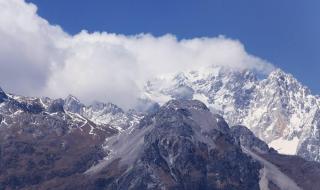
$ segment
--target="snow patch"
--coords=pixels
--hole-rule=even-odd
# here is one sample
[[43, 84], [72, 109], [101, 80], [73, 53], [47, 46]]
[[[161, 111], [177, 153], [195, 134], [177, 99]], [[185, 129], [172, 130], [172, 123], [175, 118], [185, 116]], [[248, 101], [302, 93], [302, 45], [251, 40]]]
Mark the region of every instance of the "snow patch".
[[297, 151], [297, 148], [299, 143], [299, 139], [296, 137], [295, 136], [292, 140], [288, 140], [281, 138], [275, 140], [270, 143], [269, 142], [269, 146], [273, 148], [279, 152], [279, 153], [289, 155], [295, 155]]

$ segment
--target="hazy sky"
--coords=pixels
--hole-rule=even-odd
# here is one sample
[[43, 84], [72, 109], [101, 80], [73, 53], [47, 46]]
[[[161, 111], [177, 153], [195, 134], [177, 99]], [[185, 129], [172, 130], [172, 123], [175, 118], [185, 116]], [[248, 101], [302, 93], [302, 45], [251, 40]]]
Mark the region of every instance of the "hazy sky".
[[106, 1], [100, 0], [27, 0], [39, 6], [39, 14], [52, 23], [60, 25], [66, 31], [71, 34], [75, 34], [84, 29], [91, 31], [105, 31], [113, 33], [127, 34], [150, 33], [156, 36], [171, 33], [180, 38], [188, 38], [208, 36], [213, 37], [222, 34], [230, 38], [237, 39], [242, 42], [249, 53], [263, 58], [286, 71], [291, 73], [306, 85], [310, 87], [314, 93], [320, 93], [320, 0], [269, 0], [265, 1], [255, 0], [163, 0], [159, 1], [151, 0], [110, 0]]

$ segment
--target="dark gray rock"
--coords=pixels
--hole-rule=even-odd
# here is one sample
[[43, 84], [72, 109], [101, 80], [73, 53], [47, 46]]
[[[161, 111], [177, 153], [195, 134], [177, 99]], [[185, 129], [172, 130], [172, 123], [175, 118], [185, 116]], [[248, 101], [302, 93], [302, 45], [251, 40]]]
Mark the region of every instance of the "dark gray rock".
[[306, 190], [318, 190], [320, 186], [320, 164], [317, 162], [312, 161], [308, 161], [298, 156], [283, 155], [274, 153], [272, 154], [268, 153], [270, 154], [260, 154], [263, 158], [267, 160], [279, 168], [281, 172], [282, 172], [292, 179], [301, 189]]
[[47, 109], [47, 110], [49, 113], [53, 113], [64, 112], [64, 100], [62, 99], [55, 99], [57, 100], [53, 100]]
[[0, 88], [0, 103], [4, 102], [7, 98], [8, 100], [8, 97], [4, 91]]
[[231, 127], [231, 132], [232, 134], [235, 138], [238, 143], [242, 146], [250, 150], [262, 153], [275, 152], [275, 150], [274, 149], [270, 149], [266, 143], [255, 136], [252, 131], [251, 131], [247, 128], [244, 126], [240, 125], [236, 125], [236, 126]]

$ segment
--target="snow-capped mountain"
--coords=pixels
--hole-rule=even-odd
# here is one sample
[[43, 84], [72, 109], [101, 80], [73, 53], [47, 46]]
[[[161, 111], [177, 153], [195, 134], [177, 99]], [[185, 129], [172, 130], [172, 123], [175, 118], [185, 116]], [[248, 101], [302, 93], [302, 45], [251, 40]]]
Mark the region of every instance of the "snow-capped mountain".
[[257, 136], [265, 141], [272, 147], [284, 154], [298, 154], [309, 160], [320, 161], [320, 141], [319, 124], [320, 101], [319, 97], [312, 95], [307, 87], [304, 86], [291, 75], [286, 73], [279, 69], [275, 70], [268, 75], [264, 75], [256, 71], [246, 70], [241, 71], [223, 67], [211, 67], [192, 71], [160, 76], [148, 81], [145, 87], [144, 97], [161, 104], [173, 98], [180, 99], [197, 99], [202, 101], [213, 111], [220, 114], [232, 125], [236, 125], [240, 124], [249, 127]]
[[[133, 110], [126, 112], [115, 105], [107, 103], [97, 103], [87, 106], [83, 104], [75, 97], [69, 96], [65, 99], [33, 98], [7, 94], [1, 90], [0, 95], [0, 189], [107, 189], [222, 189], [247, 189], [314, 190], [319, 186], [320, 164], [315, 162], [309, 162], [297, 157], [280, 155], [261, 140], [257, 139], [251, 131], [243, 126], [235, 126], [231, 128], [221, 116], [211, 112], [207, 106], [200, 101], [192, 100], [171, 100], [160, 107], [152, 106], [151, 112], [142, 115]], [[179, 99], [188, 98], [179, 95]]]

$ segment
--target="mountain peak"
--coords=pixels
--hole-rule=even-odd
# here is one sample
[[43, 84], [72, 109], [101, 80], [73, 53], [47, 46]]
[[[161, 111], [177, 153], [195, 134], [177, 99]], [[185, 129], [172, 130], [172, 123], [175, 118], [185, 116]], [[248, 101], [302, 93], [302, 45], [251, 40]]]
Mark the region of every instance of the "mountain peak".
[[85, 106], [80, 102], [80, 100], [76, 98], [76, 97], [72, 95], [69, 95], [65, 98], [64, 103], [64, 108], [67, 112], [68, 111], [75, 113], [80, 113], [81, 109]]
[[166, 108], [172, 108], [176, 110], [181, 109], [189, 109], [204, 110], [209, 111], [209, 110], [205, 104], [198, 100], [186, 100], [182, 99], [178, 100], [174, 99], [166, 103], [163, 107]]
[[268, 78], [271, 79], [275, 79], [283, 81], [294, 80], [296, 81], [296, 79], [290, 74], [283, 71], [282, 69], [278, 68], [276, 69], [270, 73]]
[[282, 70], [278, 68], [269, 74], [268, 78], [265, 82], [269, 83], [276, 88], [279, 88], [286, 92], [292, 91], [294, 92], [303, 91], [306, 95], [311, 94], [311, 93], [310, 89], [305, 86], [298, 81], [292, 74], [287, 73]]
[[75, 101], [80, 103], [80, 100], [76, 97], [70, 94], [65, 98], [65, 101]]

